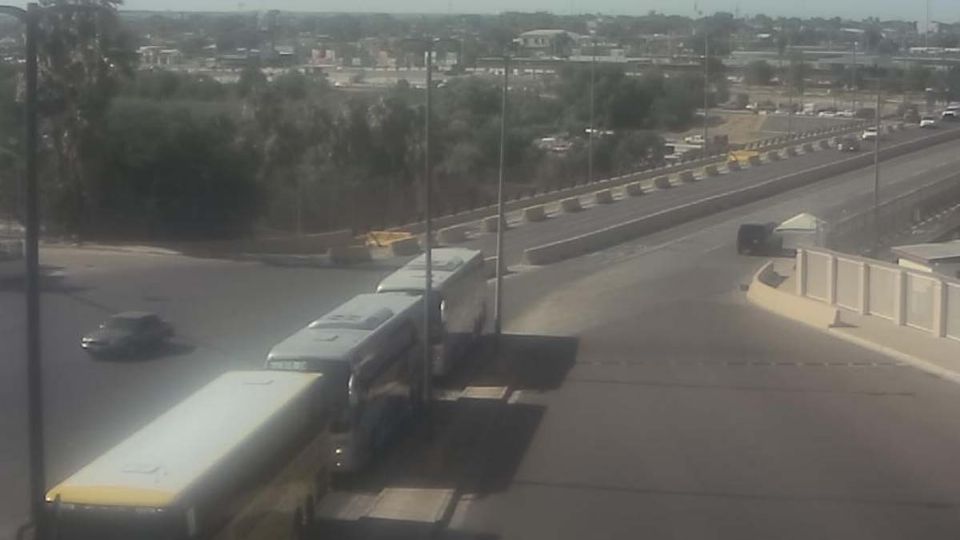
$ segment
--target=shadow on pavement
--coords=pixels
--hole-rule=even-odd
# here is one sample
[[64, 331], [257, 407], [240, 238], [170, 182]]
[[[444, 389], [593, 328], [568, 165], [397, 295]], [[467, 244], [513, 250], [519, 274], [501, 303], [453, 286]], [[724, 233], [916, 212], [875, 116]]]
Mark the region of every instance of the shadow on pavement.
[[[450, 517], [460, 495], [468, 494], [475, 498], [504, 491], [510, 486], [545, 413], [543, 406], [510, 399], [511, 392], [498, 399], [461, 398], [435, 401], [428, 415], [398, 437], [373, 462], [366, 470], [336, 482], [335, 490], [369, 496], [378, 494], [387, 488], [415, 488], [431, 490], [449, 490], [453, 498], [440, 523], [378, 519], [367, 517], [349, 520], [321, 519], [313, 526], [306, 538], [369, 539], [406, 539], [439, 538], [454, 540], [494, 540], [497, 536], [440, 529]], [[523, 390], [545, 391], [558, 388], [575, 362], [579, 343], [577, 338], [522, 335], [505, 335], [498, 350], [492, 338], [476, 347], [458, 373], [442, 383], [444, 388], [475, 386], [506, 386], [510, 391]]]

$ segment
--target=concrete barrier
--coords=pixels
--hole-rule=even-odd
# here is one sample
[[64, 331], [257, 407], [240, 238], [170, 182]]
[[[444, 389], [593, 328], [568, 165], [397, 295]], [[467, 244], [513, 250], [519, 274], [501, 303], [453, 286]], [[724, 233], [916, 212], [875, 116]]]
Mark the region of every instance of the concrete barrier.
[[767, 155], [767, 160], [770, 162], [774, 162], [779, 161], [783, 158], [782, 157], [778, 151], [770, 151]]
[[561, 210], [566, 213], [572, 213], [581, 211], [583, 208], [579, 197], [569, 197], [560, 201]]
[[714, 177], [719, 176], [719, 171], [716, 165], [709, 165], [704, 168], [703, 174], [707, 177]]
[[671, 189], [672, 185], [668, 176], [662, 176], [655, 179], [654, 182], [655, 187], [659, 189]]
[[625, 192], [627, 196], [634, 197], [643, 196], [644, 192], [643, 188], [640, 182], [634, 182], [626, 185], [625, 188]]
[[748, 161], [751, 166], [756, 167], [763, 165], [763, 161], [759, 155], [753, 155], [749, 157]]
[[749, 286], [747, 297], [750, 302], [772, 313], [802, 322], [809, 325], [823, 329], [834, 327], [840, 323], [840, 313], [838, 309], [827, 304], [795, 295], [790, 292], [777, 288], [780, 278], [775, 272], [773, 262], [767, 262], [754, 276]]
[[[494, 215], [483, 219], [483, 228], [485, 232], [492, 233], [497, 232], [499, 227], [499, 215]], [[505, 227], [505, 229], [509, 227]]]
[[369, 249], [364, 246], [338, 246], [330, 249], [330, 260], [336, 264], [351, 264], [364, 262], [368, 262], [372, 260], [372, 256]]
[[785, 150], [787, 157], [794, 157], [798, 156], [798, 154], [797, 147], [793, 146], [788, 146]]
[[732, 172], [736, 172], [741, 170], [742, 168], [740, 162], [737, 160], [731, 160], [727, 162], [727, 167], [728, 171]]
[[802, 146], [803, 151], [806, 153], [812, 153], [815, 151], [814, 146], [812, 143], [804, 143]]
[[415, 237], [411, 237], [392, 242], [390, 246], [391, 252], [394, 256], [410, 256], [419, 254], [421, 250], [419, 239]]
[[525, 208], [523, 214], [525, 221], [530, 222], [538, 222], [546, 220], [546, 213], [544, 205], [537, 205]]
[[610, 204], [614, 202], [612, 191], [608, 189], [604, 189], [595, 192], [594, 196], [596, 204]]
[[[529, 248], [524, 253], [525, 260], [530, 264], [539, 265], [551, 263], [608, 247], [641, 236], [649, 234], [724, 210], [752, 202], [821, 180], [868, 166], [873, 160], [873, 154], [863, 153], [849, 158], [794, 173], [662, 211], [640, 218], [564, 240]], [[937, 135], [927, 138], [910, 141], [880, 149], [881, 160], [889, 159], [934, 145], [960, 138], [960, 130], [944, 130]]]
[[441, 244], [450, 245], [461, 243], [467, 240], [467, 226], [456, 226], [444, 228], [438, 231], [438, 239]]
[[682, 171], [679, 176], [680, 181], [686, 183], [691, 183], [696, 181], [693, 171]]

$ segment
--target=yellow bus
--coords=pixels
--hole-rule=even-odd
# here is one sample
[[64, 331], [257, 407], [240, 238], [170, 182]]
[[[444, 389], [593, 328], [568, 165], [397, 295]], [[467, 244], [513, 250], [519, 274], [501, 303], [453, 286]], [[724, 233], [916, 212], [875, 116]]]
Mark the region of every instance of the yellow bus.
[[54, 539], [127, 540], [135, 539], [172, 540], [201, 538], [260, 539], [284, 539], [293, 537], [312, 517], [315, 502], [328, 487], [326, 414], [321, 392], [322, 374], [245, 371], [222, 375], [47, 492], [48, 515]]

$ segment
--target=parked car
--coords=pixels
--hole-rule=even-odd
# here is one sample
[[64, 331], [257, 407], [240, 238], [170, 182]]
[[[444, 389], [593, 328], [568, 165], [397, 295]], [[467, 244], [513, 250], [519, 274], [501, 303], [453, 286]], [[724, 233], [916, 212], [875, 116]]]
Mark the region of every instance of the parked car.
[[935, 118], [929, 116], [925, 116], [920, 119], [919, 126], [921, 128], [933, 128], [937, 126]]
[[174, 332], [172, 325], [155, 314], [147, 312], [134, 312], [130, 311], [113, 315], [105, 321], [95, 330], [85, 335], [81, 340], [81, 347], [92, 355], [96, 356], [112, 354], [131, 354], [148, 348], [157, 347], [173, 336]]
[[840, 138], [837, 144], [837, 149], [841, 152], [856, 152], [861, 149], [861, 145], [859, 140], [853, 136]]
[[782, 239], [777, 235], [773, 233], [779, 224], [771, 222], [770, 223], [760, 224], [753, 223], [740, 225], [737, 237], [737, 253], [743, 255], [744, 254], [759, 255], [778, 255], [782, 248]]
[[864, 141], [873, 140], [877, 140], [879, 137], [878, 131], [876, 127], [868, 127], [862, 132], [861, 139]]

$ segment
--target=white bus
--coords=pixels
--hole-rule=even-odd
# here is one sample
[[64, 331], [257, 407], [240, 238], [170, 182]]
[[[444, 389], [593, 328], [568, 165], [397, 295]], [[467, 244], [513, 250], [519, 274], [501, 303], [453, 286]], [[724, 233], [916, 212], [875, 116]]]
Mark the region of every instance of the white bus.
[[46, 493], [53, 539], [127, 540], [131, 539], [176, 540], [200, 538], [245, 539], [290, 539], [313, 515], [314, 503], [328, 488], [329, 470], [325, 458], [328, 453], [322, 427], [325, 423], [320, 374], [244, 371], [223, 374]]
[[423, 399], [422, 349], [420, 345], [418, 317], [422, 312], [421, 298], [403, 294], [363, 294], [354, 298], [300, 330], [272, 348], [267, 357], [266, 368], [270, 370], [285, 370], [322, 373], [326, 381], [325, 390], [331, 415], [330, 430], [332, 471], [343, 473], [357, 471], [417, 411]]
[[[462, 248], [438, 248], [432, 250], [432, 284], [439, 323], [433, 335], [435, 340], [432, 353], [433, 363], [432, 369], [435, 376], [443, 376], [451, 371], [454, 363], [469, 345], [479, 338], [486, 324], [486, 275], [483, 255], [480, 251]], [[382, 280], [377, 289], [378, 293], [399, 292], [415, 295], [424, 295], [426, 263], [423, 254]]]

